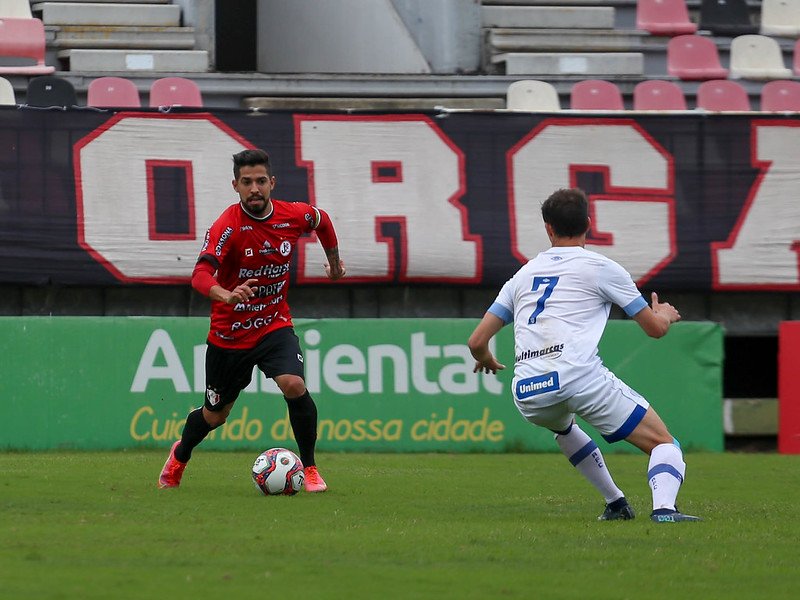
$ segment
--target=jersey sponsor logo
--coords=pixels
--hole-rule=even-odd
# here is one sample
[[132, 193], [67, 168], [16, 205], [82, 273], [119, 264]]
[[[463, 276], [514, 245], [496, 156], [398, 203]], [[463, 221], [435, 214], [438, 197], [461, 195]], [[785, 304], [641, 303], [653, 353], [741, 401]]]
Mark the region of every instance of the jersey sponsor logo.
[[262, 298], [279, 295], [268, 302], [250, 303], [238, 303], [234, 305], [234, 311], [239, 312], [259, 312], [267, 308], [280, 302], [284, 296], [281, 293], [287, 283], [285, 280], [266, 285], [251, 286], [257, 298]]
[[240, 227], [240, 231], [244, 232], [245, 231], [251, 231], [253, 230], [253, 226], [251, 225], [244, 225]]
[[245, 256], [250, 257], [252, 257], [254, 253], [252, 248], [246, 248], [245, 251]]
[[268, 240], [265, 240], [261, 249], [259, 249], [259, 254], [263, 255], [267, 255], [275, 252], [276, 250], [273, 248]]
[[287, 228], [291, 226], [291, 224], [287, 222], [282, 222], [284, 223], [277, 223], [272, 225], [273, 230], [274, 229], [278, 229]]
[[215, 252], [216, 256], [220, 256], [223, 248], [225, 244], [228, 240], [233, 232], [233, 229], [230, 227], [226, 227], [221, 236], [215, 248]]
[[258, 329], [269, 325], [277, 314], [276, 312], [275, 314], [266, 316], [266, 317], [249, 318], [243, 321], [234, 322], [231, 326], [231, 331], [243, 330]]
[[516, 385], [516, 395], [518, 399], [523, 399], [560, 389], [559, 377], [556, 371], [529, 378], [519, 380]]
[[288, 274], [290, 264], [276, 265], [267, 264], [255, 269], [240, 268], [239, 273], [239, 278], [244, 279], [258, 277], [278, 278]]
[[556, 345], [537, 350], [526, 350], [515, 356], [515, 361], [518, 362], [536, 358], [557, 358], [561, 356], [565, 344], [554, 344]]

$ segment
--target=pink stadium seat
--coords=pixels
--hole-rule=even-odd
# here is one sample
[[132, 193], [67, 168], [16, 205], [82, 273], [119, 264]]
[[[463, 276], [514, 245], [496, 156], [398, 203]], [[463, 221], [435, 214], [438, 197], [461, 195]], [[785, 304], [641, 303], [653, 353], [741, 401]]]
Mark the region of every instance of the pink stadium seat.
[[668, 74], [684, 80], [703, 80], [728, 78], [728, 70], [722, 67], [717, 47], [712, 39], [693, 34], [672, 37], [667, 44], [667, 66]]
[[119, 77], [101, 77], [91, 81], [87, 90], [87, 106], [96, 107], [141, 107], [139, 92], [136, 86], [131, 80]]
[[762, 87], [760, 101], [760, 107], [761, 111], [781, 112], [786, 111], [791, 111], [796, 112], [800, 111], [800, 82], [788, 80], [774, 80], [767, 83]]
[[150, 90], [149, 107], [169, 106], [202, 107], [203, 105], [202, 96], [199, 88], [195, 82], [189, 79], [178, 77], [168, 77], [155, 80], [151, 86]]
[[643, 30], [655, 35], [666, 35], [670, 36], [695, 33], [698, 28], [696, 24], [690, 21], [686, 0], [638, 0], [636, 8], [636, 19], [637, 29]]
[[731, 80], [710, 80], [702, 82], [698, 87], [697, 92], [697, 108], [712, 111], [750, 111], [751, 107], [749, 97], [744, 87], [740, 84]]
[[633, 110], [687, 110], [687, 106], [685, 96], [681, 87], [676, 83], [670, 81], [658, 80], [649, 80], [640, 82], [636, 85], [633, 91]]
[[624, 106], [621, 91], [615, 83], [603, 80], [584, 80], [576, 83], [571, 87], [570, 102], [570, 108], [578, 110], [624, 110]]
[[31, 59], [35, 61], [35, 65], [0, 66], [0, 73], [5, 74], [36, 75], [52, 74], [56, 67], [45, 65], [45, 50], [46, 46], [44, 26], [41, 20], [34, 18], [0, 18], [0, 57], [9, 57]]

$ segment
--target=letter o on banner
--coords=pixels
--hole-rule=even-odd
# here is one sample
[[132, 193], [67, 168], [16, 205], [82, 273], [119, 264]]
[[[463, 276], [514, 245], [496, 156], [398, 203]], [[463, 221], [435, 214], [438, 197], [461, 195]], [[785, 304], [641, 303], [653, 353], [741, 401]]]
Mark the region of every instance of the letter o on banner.
[[[233, 179], [231, 156], [251, 144], [213, 116], [206, 114], [174, 115], [127, 115], [123, 113], [114, 117], [76, 144], [74, 156], [79, 244], [119, 280], [153, 283], [185, 283], [191, 275], [206, 230], [225, 208], [237, 200], [229, 182]], [[189, 164], [193, 189], [186, 192], [194, 202], [188, 213], [194, 222], [189, 224], [195, 239], [153, 239], [152, 184], [148, 180], [148, 163], [176, 163]]]

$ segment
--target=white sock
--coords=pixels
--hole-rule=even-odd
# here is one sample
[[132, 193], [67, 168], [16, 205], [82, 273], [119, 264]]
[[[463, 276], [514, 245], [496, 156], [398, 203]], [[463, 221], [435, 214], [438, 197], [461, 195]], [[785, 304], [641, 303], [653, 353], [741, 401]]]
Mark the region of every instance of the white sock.
[[684, 478], [686, 465], [683, 460], [682, 452], [678, 446], [673, 443], [659, 444], [652, 450], [648, 467], [648, 477], [653, 499], [653, 510], [664, 508], [674, 510], [677, 495]]
[[603, 496], [607, 504], [624, 496], [623, 492], [616, 486], [606, 465], [601, 452], [596, 443], [574, 423], [567, 434], [556, 434], [555, 439], [562, 452], [579, 471]]

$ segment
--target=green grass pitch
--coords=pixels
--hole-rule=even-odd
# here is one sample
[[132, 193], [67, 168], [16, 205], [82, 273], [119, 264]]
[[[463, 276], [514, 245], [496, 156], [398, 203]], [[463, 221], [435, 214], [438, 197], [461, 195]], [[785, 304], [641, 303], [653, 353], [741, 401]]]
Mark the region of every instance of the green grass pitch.
[[639, 513], [636, 521], [597, 523], [603, 502], [560, 454], [321, 454], [317, 462], [330, 487], [328, 493], [278, 497], [259, 496], [248, 473], [257, 452], [214, 452], [198, 448], [178, 490], [157, 490], [156, 479], [168, 451], [0, 453], [0, 597], [7, 599], [241, 599], [277, 597], [312, 599], [338, 598], [413, 599], [575, 598], [580, 599], [765, 599], [796, 598], [800, 589], [798, 496], [800, 492], [800, 457], [765, 454], [687, 454], [687, 479], [679, 498], [682, 510], [705, 517], [705, 522], [662, 525], [649, 522], [650, 499], [644, 455], [607, 455], [616, 480]]

